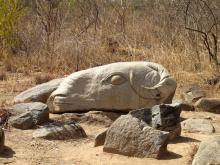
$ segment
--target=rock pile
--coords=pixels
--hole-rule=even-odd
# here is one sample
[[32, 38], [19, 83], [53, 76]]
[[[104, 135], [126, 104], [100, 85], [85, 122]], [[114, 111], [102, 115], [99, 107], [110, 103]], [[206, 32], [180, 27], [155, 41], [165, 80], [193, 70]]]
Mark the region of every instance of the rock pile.
[[178, 106], [176, 106], [161, 104], [163, 105], [157, 105], [150, 109], [143, 109], [132, 111], [128, 114], [120, 117], [110, 126], [108, 130], [103, 132], [97, 136], [95, 142], [95, 146], [98, 146], [104, 144], [103, 150], [107, 152], [116, 153], [129, 156], [144, 157], [148, 157], [159, 158], [166, 153], [166, 147], [168, 142], [176, 137], [180, 135], [181, 130], [180, 125], [180, 113], [181, 111]]
[[34, 102], [32, 103], [22, 103], [14, 105], [11, 110], [12, 117], [10, 117], [9, 122], [10, 125], [16, 128], [21, 129], [30, 129], [37, 125], [44, 123], [49, 121], [49, 111], [47, 105], [39, 102]]

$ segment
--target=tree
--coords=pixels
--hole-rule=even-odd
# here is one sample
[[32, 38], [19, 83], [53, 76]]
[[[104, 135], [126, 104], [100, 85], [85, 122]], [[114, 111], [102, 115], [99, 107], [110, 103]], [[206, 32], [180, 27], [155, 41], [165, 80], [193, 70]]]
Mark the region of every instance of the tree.
[[185, 7], [185, 29], [186, 29], [193, 32], [198, 34], [200, 37], [202, 42], [206, 49], [207, 50], [210, 62], [213, 63], [217, 70], [218, 70], [219, 66], [219, 62], [217, 57], [218, 49], [218, 25], [216, 17], [210, 6], [206, 0], [184, 0], [186, 6]]
[[23, 8], [20, 4], [18, 0], [0, 0], [0, 47], [4, 49], [7, 48], [13, 48], [17, 43], [18, 42], [14, 35], [15, 32], [17, 27], [16, 26], [19, 20], [23, 13]]

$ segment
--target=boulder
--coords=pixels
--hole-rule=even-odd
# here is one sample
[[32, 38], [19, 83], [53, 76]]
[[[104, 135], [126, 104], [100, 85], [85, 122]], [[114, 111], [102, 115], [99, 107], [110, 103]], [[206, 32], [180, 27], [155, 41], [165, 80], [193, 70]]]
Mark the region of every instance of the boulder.
[[158, 158], [163, 155], [166, 151], [166, 147], [168, 142], [169, 141], [180, 135], [181, 131], [180, 124], [180, 113], [181, 111], [178, 106], [176, 106], [161, 104], [163, 105], [157, 105], [149, 109], [149, 108], [132, 111], [128, 115], [123, 115], [116, 120], [109, 128], [106, 133], [106, 136], [103, 150], [107, 152], [116, 153], [129, 156], [144, 157], [149, 157]]
[[220, 98], [203, 98], [199, 99], [195, 104], [195, 108], [196, 107], [198, 111], [204, 111], [216, 113], [220, 113]]
[[49, 124], [38, 129], [33, 132], [33, 137], [36, 138], [41, 138], [51, 140], [56, 140], [73, 139], [83, 138], [87, 137], [87, 136], [84, 130], [79, 124], [75, 124], [74, 122], [70, 123], [55, 123]]
[[185, 120], [182, 122], [181, 121], [181, 126], [182, 130], [183, 130], [187, 132], [191, 132], [193, 133], [197, 132], [206, 133], [211, 133], [215, 132], [215, 130], [210, 120], [204, 119], [195, 119], [192, 118]]
[[5, 138], [4, 130], [1, 128], [0, 129], [0, 152], [2, 152], [4, 150]]
[[155, 105], [163, 103], [171, 104], [176, 88], [176, 82], [164, 67], [155, 63], [138, 61], [140, 62], [119, 62], [87, 69], [75, 72], [68, 76], [50, 96], [47, 103], [51, 113], [78, 112], [83, 112], [91, 110], [119, 111], [128, 112], [132, 110], [146, 107], [149, 108]]
[[186, 103], [193, 104], [198, 100], [201, 98], [206, 97], [206, 92], [203, 90], [197, 85], [186, 85], [188, 86], [184, 86], [182, 89], [181, 96], [182, 98]]
[[31, 129], [35, 124], [31, 114], [28, 112], [24, 112], [26, 113], [22, 113], [22, 114], [11, 117], [9, 119], [8, 123], [12, 126], [18, 129]]
[[105, 130], [96, 135], [95, 140], [94, 147], [96, 147], [104, 145], [106, 136], [107, 130]]
[[29, 129], [36, 125], [38, 125], [49, 121], [49, 111], [47, 105], [39, 102], [35, 102], [31, 103], [23, 103], [17, 104], [13, 106], [12, 107], [10, 111], [12, 115], [12, 116], [9, 120], [9, 124], [10, 124], [16, 128], [23, 129]]
[[193, 165], [216, 165], [220, 164], [220, 136], [212, 136], [214, 137], [209, 137], [207, 140], [203, 141], [202, 141], [196, 154], [194, 157], [192, 164]]
[[59, 79], [55, 79], [45, 83], [38, 85], [23, 92], [18, 95], [14, 98], [14, 103], [32, 102], [41, 102], [46, 103], [48, 98], [53, 91], [57, 89], [60, 84], [63, 80], [65, 78], [61, 78]]
[[113, 153], [125, 155], [127, 156], [144, 157], [159, 158], [166, 153], [167, 144], [169, 135], [169, 133], [167, 132], [157, 130], [149, 126], [143, 121], [137, 118], [136, 118], [129, 114], [130, 115], [123, 115], [116, 120], [110, 127], [107, 132], [105, 141], [103, 151]]
[[179, 136], [181, 132], [180, 119], [181, 108], [181, 104], [160, 104], [162, 105], [157, 105], [155, 106], [150, 109], [144, 109], [132, 111], [130, 113], [131, 115], [140, 119], [144, 121], [150, 126], [153, 128], [163, 131], [165, 131], [169, 132], [169, 140], [172, 140]]

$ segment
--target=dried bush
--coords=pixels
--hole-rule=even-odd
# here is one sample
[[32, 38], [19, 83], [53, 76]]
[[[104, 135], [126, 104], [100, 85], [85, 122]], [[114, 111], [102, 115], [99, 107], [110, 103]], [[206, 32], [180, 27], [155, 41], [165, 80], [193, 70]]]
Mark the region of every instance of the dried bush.
[[41, 84], [49, 81], [53, 79], [54, 77], [50, 74], [45, 74], [42, 73], [35, 75], [34, 78], [36, 84]]
[[1, 81], [6, 80], [7, 80], [7, 76], [5, 72], [4, 71], [0, 71], [0, 79]]

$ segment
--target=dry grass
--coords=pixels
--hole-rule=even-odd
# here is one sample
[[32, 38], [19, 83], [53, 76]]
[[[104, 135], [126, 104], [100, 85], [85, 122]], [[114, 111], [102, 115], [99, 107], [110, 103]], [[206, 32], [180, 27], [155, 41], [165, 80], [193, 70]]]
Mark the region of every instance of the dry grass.
[[0, 71], [0, 81], [7, 80], [7, 76], [5, 71]]
[[55, 78], [54, 77], [54, 76], [50, 74], [40, 73], [38, 75], [37, 73], [34, 77], [35, 83], [37, 84], [41, 84], [49, 81]]
[[[93, 19], [94, 15], [85, 12], [95, 10], [92, 6], [88, 11], [85, 4], [85, 11], [81, 11], [83, 8], [76, 8], [73, 13], [66, 16], [62, 23], [62, 29], [56, 29], [60, 32], [55, 31], [51, 33], [51, 44], [53, 49], [49, 51], [46, 49], [47, 41], [43, 28], [39, 20], [32, 21], [36, 19], [32, 13], [28, 15], [22, 20], [18, 31], [21, 39], [29, 50], [23, 51], [16, 50], [16, 54], [8, 55], [3, 62], [4, 67], [7, 72], [14, 73], [23, 73], [29, 76], [33, 76], [35, 72], [41, 72], [41, 74], [34, 77], [36, 84], [48, 81], [54, 76], [55, 77], [66, 75], [76, 71], [113, 62], [124, 61], [148, 61], [160, 63], [168, 69], [177, 81], [178, 85], [181, 86], [187, 83], [197, 83], [202, 86], [205, 86], [205, 81], [214, 75], [215, 71], [208, 61], [207, 53], [201, 44], [194, 41], [194, 35], [188, 31], [186, 31], [182, 25], [181, 16], [176, 14], [174, 9], [153, 7], [145, 6], [144, 10], [138, 9], [127, 8], [124, 19], [118, 15], [124, 10], [119, 6], [114, 7], [102, 5], [101, 1], [98, 5], [101, 10], [97, 24], [94, 23], [85, 30], [81, 32], [87, 25], [85, 20]], [[126, 24], [120, 24], [124, 20]], [[60, 11], [65, 13], [67, 10]]]

